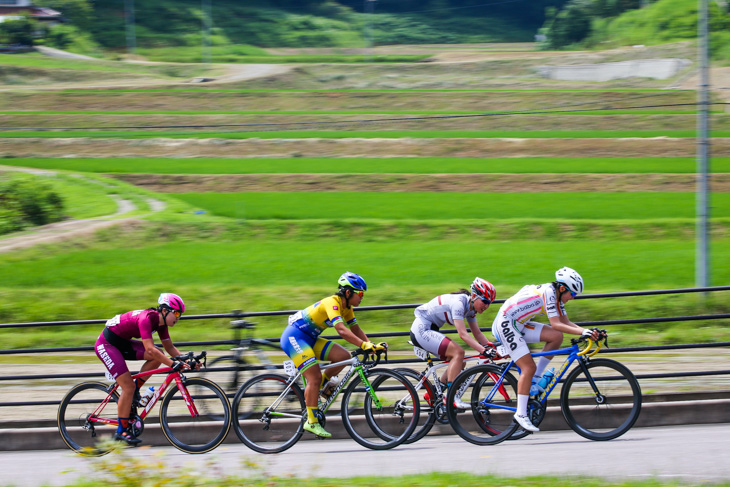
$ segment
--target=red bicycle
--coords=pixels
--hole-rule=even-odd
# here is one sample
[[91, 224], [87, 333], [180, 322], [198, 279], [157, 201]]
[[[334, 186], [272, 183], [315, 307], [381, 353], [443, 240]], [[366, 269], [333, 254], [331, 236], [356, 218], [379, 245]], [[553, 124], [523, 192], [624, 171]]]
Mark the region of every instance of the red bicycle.
[[[132, 379], [164, 373], [168, 374], [148, 402], [143, 408], [134, 400], [130, 416], [130, 428], [135, 436], [141, 435], [145, 428], [144, 422], [157, 402], [161, 399], [159, 418], [161, 429], [168, 441], [179, 450], [189, 453], [205, 453], [211, 451], [223, 442], [231, 426], [230, 404], [224, 390], [210, 380], [199, 377], [187, 378], [182, 372], [171, 367], [164, 367], [134, 375]], [[62, 400], [58, 412], [58, 426], [60, 434], [68, 447], [76, 452], [96, 456], [105, 454], [115, 448], [112, 438], [118, 425], [116, 404], [119, 398], [118, 383], [108, 384], [100, 382], [84, 382], [73, 387]], [[193, 371], [199, 363], [205, 366], [206, 351], [197, 356], [190, 352], [173, 359], [188, 364]]]

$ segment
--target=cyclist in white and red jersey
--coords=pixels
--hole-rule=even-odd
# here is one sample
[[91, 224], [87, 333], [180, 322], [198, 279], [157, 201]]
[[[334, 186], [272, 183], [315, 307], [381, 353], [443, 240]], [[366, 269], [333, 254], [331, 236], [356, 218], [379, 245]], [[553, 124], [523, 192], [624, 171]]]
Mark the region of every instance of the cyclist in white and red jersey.
[[[503, 303], [493, 322], [492, 331], [521, 370], [518, 382], [517, 412], [514, 417], [516, 422], [525, 430], [535, 432], [540, 430], [532, 424], [527, 414], [527, 408], [533, 377], [541, 377], [552, 356], [540, 357], [537, 367], [530, 353], [528, 343], [546, 342], [543, 351], [557, 350], [563, 343], [563, 333], [589, 336], [598, 340], [598, 333], [592, 330], [582, 328], [569, 320], [565, 310], [565, 304], [584, 291], [583, 278], [574, 270], [566, 266], [555, 272], [555, 282], [538, 285], [527, 285]], [[547, 315], [550, 324], [543, 324], [532, 320], [541, 314]]]
[[[410, 330], [410, 336], [413, 344], [437, 356], [442, 360], [449, 360], [450, 362], [444, 375], [441, 379], [448, 387], [462, 370], [465, 352], [463, 348], [439, 331], [446, 324], [453, 325], [464, 342], [480, 354], [484, 352], [487, 339], [478, 327], [476, 315], [484, 312], [496, 297], [496, 290], [491, 283], [476, 276], [470, 288], [471, 292], [463, 289], [455, 293], [440, 295], [415, 309], [415, 319]], [[470, 405], [456, 398], [455, 403], [456, 408], [471, 409]], [[467, 332], [466, 323], [468, 323], [471, 335]]]
[[134, 310], [114, 317], [107, 321], [105, 328], [95, 343], [96, 354], [122, 389], [117, 405], [119, 423], [114, 439], [135, 446], [142, 442], [135, 437], [129, 427], [130, 414], [133, 400], [139, 397], [139, 390], [146, 379], [133, 380], [125, 360], [146, 360], [139, 372], [153, 370], [163, 364], [172, 367], [177, 365], [183, 370], [189, 369], [188, 365], [182, 362], [175, 362], [155, 346], [152, 334], [156, 331], [166, 352], [173, 358], [182, 354], [172, 343], [168, 329], [175, 325], [185, 310], [184, 302], [177, 294], [163, 293], [158, 297], [158, 306], [143, 310]]

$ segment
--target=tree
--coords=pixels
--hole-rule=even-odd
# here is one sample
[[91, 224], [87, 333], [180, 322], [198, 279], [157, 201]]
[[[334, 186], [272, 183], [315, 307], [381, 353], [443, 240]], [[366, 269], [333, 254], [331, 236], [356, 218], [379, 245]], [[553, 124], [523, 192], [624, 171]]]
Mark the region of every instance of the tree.
[[6, 20], [0, 24], [0, 44], [19, 45], [32, 46], [34, 42], [34, 36], [39, 27], [36, 21], [26, 17], [19, 19]]

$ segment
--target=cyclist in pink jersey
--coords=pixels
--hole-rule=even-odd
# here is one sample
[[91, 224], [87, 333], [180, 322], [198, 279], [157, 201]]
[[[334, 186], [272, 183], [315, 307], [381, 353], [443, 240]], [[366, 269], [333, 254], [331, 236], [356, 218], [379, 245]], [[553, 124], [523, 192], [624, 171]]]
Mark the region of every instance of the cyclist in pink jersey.
[[[598, 332], [580, 327], [568, 319], [565, 309], [565, 304], [584, 291], [583, 278], [574, 270], [565, 266], [555, 272], [555, 282], [538, 285], [527, 285], [503, 303], [493, 322], [492, 333], [502, 344], [521, 370], [518, 383], [517, 411], [514, 417], [516, 422], [525, 430], [535, 432], [540, 430], [530, 420], [527, 414], [527, 408], [532, 384], [536, 382], [533, 377], [541, 377], [552, 356], [540, 357], [537, 366], [530, 354], [528, 343], [546, 342], [543, 351], [557, 350], [563, 343], [563, 333], [588, 336], [598, 340]], [[541, 314], [546, 314], [549, 320], [549, 325], [531, 320]]]
[[173, 358], [182, 354], [172, 343], [168, 329], [176, 324], [185, 310], [184, 302], [178, 295], [170, 293], [162, 293], [158, 299], [158, 306], [143, 310], [134, 310], [114, 317], [107, 321], [105, 328], [95, 343], [96, 354], [122, 389], [117, 405], [119, 422], [114, 439], [135, 446], [142, 442], [133, 435], [129, 427], [129, 418], [133, 401], [139, 398], [139, 390], [146, 379], [133, 380], [125, 360], [146, 360], [139, 372], [153, 370], [163, 364], [171, 367], [180, 366], [184, 371], [190, 367], [182, 362], [175, 362], [155, 346], [152, 334], [156, 332], [166, 352]]
[[[470, 292], [465, 289], [455, 293], [440, 295], [413, 310], [416, 317], [409, 332], [413, 344], [437, 356], [442, 360], [449, 360], [450, 364], [441, 380], [448, 388], [463, 368], [465, 352], [463, 348], [439, 331], [447, 323], [455, 327], [461, 339], [480, 354], [484, 352], [487, 339], [480, 330], [475, 316], [484, 312], [496, 297], [496, 290], [491, 283], [477, 276], [470, 287]], [[458, 398], [453, 402], [457, 408], [470, 409], [470, 405]], [[472, 334], [469, 334], [466, 327], [467, 322]]]

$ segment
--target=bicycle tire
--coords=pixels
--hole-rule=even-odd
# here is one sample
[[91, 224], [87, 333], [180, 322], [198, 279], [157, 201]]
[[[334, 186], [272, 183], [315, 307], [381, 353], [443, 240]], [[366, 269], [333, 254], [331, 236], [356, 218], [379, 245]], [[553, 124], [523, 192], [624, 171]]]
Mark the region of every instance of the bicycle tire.
[[[360, 376], [355, 376], [343, 395], [341, 410], [343, 424], [349, 435], [360, 445], [373, 450], [384, 450], [393, 448], [405, 442], [413, 433], [418, 424], [420, 407], [417, 394], [409, 379], [391, 369], [367, 370], [365, 374], [370, 387], [364, 387]], [[379, 408], [372, 399], [371, 392], [375, 394], [380, 404]]]
[[[460, 373], [454, 381], [449, 389], [447, 397], [447, 409], [450, 424], [456, 433], [468, 442], [478, 445], [494, 445], [506, 440], [519, 430], [519, 425], [513, 421], [514, 412], [505, 408], [516, 408], [516, 397], [504, 397], [495, 386], [494, 377], [502, 377], [502, 368], [493, 364], [484, 364], [472, 367]], [[467, 380], [471, 382], [468, 387], [471, 388], [471, 395], [466, 391], [462, 397], [470, 397], [471, 411], [458, 410], [452, 406], [456, 393]], [[503, 383], [514, 384], [515, 390], [517, 381], [508, 371], [504, 376]], [[484, 404], [486, 400], [500, 407], [489, 407]]]
[[198, 412], [197, 417], [191, 414], [181, 391], [177, 384], [172, 385], [162, 399], [159, 413], [162, 430], [165, 436], [172, 445], [184, 452], [194, 454], [209, 452], [221, 444], [225, 439], [230, 429], [231, 423], [231, 411], [230, 404], [224, 390], [215, 383], [205, 378], [184, 378], [184, 386], [188, 393], [191, 401]]
[[436, 422], [437, 416], [436, 409], [433, 404], [433, 399], [431, 399], [431, 404], [424, 398], [425, 394], [429, 394], [430, 399], [436, 397], [432, 383], [423, 374], [408, 368], [396, 368], [395, 371], [410, 379], [419, 398], [420, 406], [419, 417], [419, 421], [412, 435], [403, 443], [408, 444], [416, 442], [427, 435], [431, 430]]
[[242, 385], [234, 397], [233, 406], [233, 428], [241, 442], [251, 449], [260, 453], [279, 453], [291, 448], [303, 435], [303, 422], [306, 417], [306, 407], [303, 390], [297, 383], [293, 383], [287, 393], [274, 409], [267, 411], [281, 394], [287, 388], [290, 378], [279, 374], [262, 374], [251, 379]]
[[[118, 415], [116, 406], [119, 396], [118, 392], [114, 391], [105, 407], [99, 408], [109, 394], [110, 384], [98, 382], [85, 382], [76, 385], [69, 390], [60, 403], [57, 418], [58, 429], [65, 444], [73, 451], [90, 456], [101, 456], [113, 450], [112, 438], [116, 431], [116, 426], [103, 428], [104, 430], [100, 436], [96, 424], [87, 424], [87, 419], [93, 415], [97, 416], [103, 412], [107, 412], [106, 418], [116, 420]], [[102, 427], [109, 426], [103, 423], [97, 424]]]
[[642, 401], [640, 386], [634, 374], [624, 365], [613, 360], [599, 358], [584, 362], [588, 372], [599, 393], [595, 393], [585, 375], [582, 366], [572, 370], [566, 379], [561, 392], [561, 408], [566, 421], [575, 432], [586, 438], [597, 441], [611, 440], [624, 434], [634, 425], [640, 414]]

